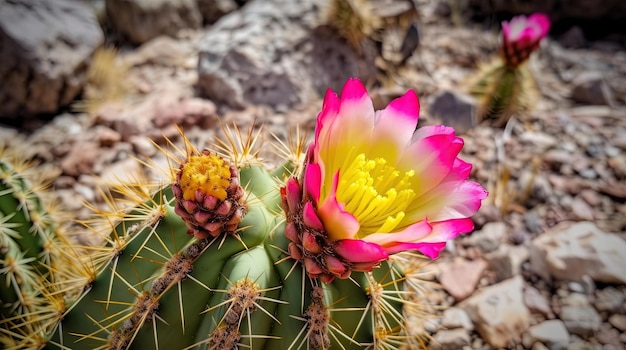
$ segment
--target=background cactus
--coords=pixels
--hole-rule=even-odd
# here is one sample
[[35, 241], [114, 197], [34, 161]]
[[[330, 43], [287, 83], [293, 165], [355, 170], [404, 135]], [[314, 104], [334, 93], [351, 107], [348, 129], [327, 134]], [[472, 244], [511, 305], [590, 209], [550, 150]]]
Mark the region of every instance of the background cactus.
[[[179, 183], [164, 185], [143, 183], [119, 185], [109, 193], [109, 203], [115, 203], [113, 197], [122, 195], [136, 205], [129, 210], [98, 211], [95, 219], [84, 223], [107, 240], [106, 247], [98, 247], [81, 266], [83, 279], [80, 296], [67, 302], [61, 321], [48, 328], [31, 330], [48, 349], [91, 349], [102, 348], [181, 349], [190, 348], [235, 349], [241, 346], [252, 349], [324, 349], [330, 346], [347, 349], [375, 348], [379, 349], [396, 348], [403, 344], [417, 344], [418, 339], [410, 335], [404, 324], [404, 309], [415, 307], [414, 292], [405, 291], [405, 275], [396, 263], [386, 262], [372, 273], [354, 272], [350, 280], [338, 280], [328, 285], [305, 275], [303, 265], [288, 257], [288, 241], [284, 234], [284, 216], [279, 189], [290, 170], [298, 167], [289, 161], [270, 172], [251, 155], [254, 142], [239, 142], [240, 150], [231, 151], [225, 165], [236, 164], [241, 184], [245, 191], [246, 214], [234, 231], [224, 226], [224, 232], [205, 238], [194, 236], [196, 226], [177, 214], [175, 192]], [[187, 141], [184, 164], [210, 154], [197, 152]], [[180, 179], [180, 167], [172, 166], [171, 179]], [[232, 186], [232, 182], [220, 186]]]
[[536, 100], [538, 93], [534, 79], [527, 65], [513, 66], [507, 65], [501, 58], [496, 58], [491, 62], [480, 67], [469, 83], [469, 93], [477, 99], [478, 103], [477, 117], [479, 121], [492, 118], [494, 126], [500, 127], [504, 125], [513, 114], [529, 110], [532, 106], [532, 102]]
[[7, 347], [17, 344], [26, 347], [36, 345], [39, 341], [37, 334], [31, 334], [33, 329], [46, 330], [57, 322], [59, 314], [63, 312], [64, 296], [71, 283], [72, 269], [76, 256], [72, 247], [67, 241], [68, 217], [55, 203], [53, 194], [47, 190], [47, 180], [56, 174], [49, 168], [34, 165], [25, 158], [26, 150], [6, 145], [0, 147], [0, 264], [0, 323], [8, 326], [0, 338], [0, 342]]

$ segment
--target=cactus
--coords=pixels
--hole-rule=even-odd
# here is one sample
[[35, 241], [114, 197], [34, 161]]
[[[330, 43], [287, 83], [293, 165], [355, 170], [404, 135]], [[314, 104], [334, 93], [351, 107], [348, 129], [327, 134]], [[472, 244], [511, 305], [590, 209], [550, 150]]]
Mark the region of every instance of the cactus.
[[469, 84], [470, 88], [469, 93], [478, 100], [478, 104], [477, 117], [478, 121], [489, 119], [493, 119], [493, 125], [497, 127], [504, 126], [511, 116], [517, 113], [529, 110], [532, 106], [532, 102], [537, 99], [538, 93], [534, 79], [527, 65], [522, 65], [513, 67], [505, 64], [500, 58], [496, 58], [491, 63], [481, 66]]
[[0, 149], [0, 261], [2, 265], [0, 271], [0, 323], [10, 326], [11, 331], [0, 337], [1, 343], [8, 347], [16, 343], [32, 345], [38, 341], [36, 337], [24, 338], [34, 329], [46, 329], [57, 322], [59, 313], [58, 307], [67, 287], [71, 284], [72, 269], [76, 256], [72, 247], [67, 240], [68, 228], [65, 224], [68, 220], [68, 215], [55, 205], [53, 193], [46, 189], [49, 178], [55, 175], [50, 169], [35, 165], [23, 156], [25, 150], [4, 145]]
[[542, 13], [536, 13], [529, 16], [515, 16], [510, 22], [504, 21], [502, 25], [501, 41], [499, 50], [500, 55], [490, 63], [480, 66], [477, 72], [469, 81], [469, 91], [479, 102], [477, 114], [479, 120], [490, 119], [495, 119], [494, 126], [500, 127], [504, 125], [513, 114], [528, 110], [532, 107], [532, 102], [537, 99], [538, 93], [534, 79], [526, 64], [532, 53], [538, 49], [542, 40], [547, 36], [550, 28], [550, 19]]
[[[304, 141], [287, 142], [292, 146], [274, 153], [284, 156], [285, 163], [270, 171], [258, 156], [259, 133], [242, 136], [238, 129], [225, 127], [226, 140], [215, 143], [214, 151], [196, 149], [182, 134], [185, 147], [181, 149], [168, 140], [175, 152], [162, 150], [168, 155], [167, 184], [144, 181], [119, 185], [102, 194], [113, 210], [100, 210], [94, 206], [95, 218], [82, 223], [105, 240], [102, 246], [87, 248], [93, 252], [71, 264], [74, 278], [51, 284], [39, 292], [48, 307], [35, 307], [29, 316], [0, 321], [0, 339], [10, 348], [83, 349], [322, 349], [391, 349], [424, 347], [424, 342], [407, 324], [406, 314], [420, 314], [420, 269], [409, 251], [414, 250], [435, 259], [449, 239], [474, 228], [469, 216], [476, 212], [487, 193], [479, 184], [467, 180], [471, 166], [456, 157], [463, 141], [447, 127], [428, 128], [411, 135], [417, 121], [419, 106], [416, 94], [411, 91], [391, 102], [388, 108], [376, 114], [361, 81], [351, 78], [344, 87], [341, 100], [329, 90], [319, 116], [314, 141], [303, 156]], [[366, 117], [361, 124], [374, 122], [379, 132], [360, 140], [341, 137], [358, 118]], [[411, 155], [434, 154], [438, 161], [428, 167], [429, 160], [415, 164], [413, 157], [398, 157], [410, 139]], [[371, 153], [370, 139], [386, 146]], [[40, 310], [50, 311], [52, 316], [38, 317]], [[406, 142], [395, 143], [399, 131]], [[348, 148], [358, 154], [335, 152]], [[331, 182], [322, 170], [334, 174]], [[56, 267], [45, 276], [57, 276]], [[437, 137], [435, 150], [428, 142]], [[324, 176], [332, 185], [323, 187]], [[392, 129], [401, 124], [412, 128]]]
[[[170, 152], [170, 158], [181, 164], [171, 167], [172, 184], [119, 184], [108, 194], [107, 201], [115, 207], [109, 211], [96, 211], [96, 218], [83, 223], [108, 241], [104, 247], [94, 247], [86, 262], [77, 267], [84, 278], [77, 297], [59, 302], [57, 295], [48, 295], [63, 312], [43, 328], [33, 327], [23, 338], [37, 336], [37, 343], [13, 341], [13, 348], [28, 347], [54, 349], [140, 348], [145, 349], [236, 349], [240, 347], [254, 349], [326, 349], [397, 348], [402, 344], [417, 345], [420, 339], [410, 334], [404, 323], [404, 312], [415, 307], [415, 291], [410, 289], [400, 265], [389, 260], [373, 272], [354, 272], [349, 280], [337, 280], [328, 284], [307, 276], [303, 264], [289, 257], [280, 189], [288, 175], [300, 165], [293, 162], [302, 156], [291, 153], [290, 159], [273, 171], [265, 168], [252, 150], [255, 140], [238, 143], [239, 150], [232, 149], [230, 156], [196, 151], [186, 139], [183, 161]], [[121, 195], [133, 204], [128, 210], [123, 210], [117, 199]], [[15, 320], [10, 326], [26, 327], [26, 320]], [[190, 202], [204, 205], [201, 211]], [[205, 177], [193, 177], [201, 173], [210, 174]], [[302, 151], [301, 141], [295, 151]], [[221, 142], [222, 149], [230, 142]]]

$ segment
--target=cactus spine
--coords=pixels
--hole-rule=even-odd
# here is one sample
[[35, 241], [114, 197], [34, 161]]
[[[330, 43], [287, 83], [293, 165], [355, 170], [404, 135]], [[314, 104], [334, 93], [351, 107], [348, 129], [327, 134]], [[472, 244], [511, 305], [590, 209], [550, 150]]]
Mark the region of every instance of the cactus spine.
[[[415, 348], [420, 341], [405, 327], [404, 312], [415, 306], [412, 297], [415, 291], [404, 288], [412, 285], [399, 266], [391, 261], [370, 273], [356, 272], [347, 280], [337, 280], [328, 284], [307, 276], [301, 263], [290, 258], [279, 189], [290, 170], [299, 166], [289, 161], [270, 172], [252, 155], [253, 139], [246, 142], [222, 142], [221, 146], [234, 145], [229, 156], [223, 156], [228, 173], [217, 171], [211, 181], [204, 178], [199, 190], [183, 199], [178, 198], [186, 189], [180, 183], [182, 169], [199, 169], [186, 164], [214, 155], [208, 152], [198, 152], [186, 141], [185, 159], [178, 161], [181, 167], [172, 167], [174, 184], [161, 185], [135, 184], [120, 185], [112, 191], [123, 195], [135, 204], [130, 211], [97, 212], [99, 219], [85, 223], [107, 241], [106, 247], [96, 248], [82, 274], [86, 276], [79, 297], [69, 302], [62, 318], [51, 331], [47, 328], [42, 336], [47, 349], [325, 349], [331, 347], [341, 349], [395, 349], [406, 343]], [[228, 213], [219, 231], [199, 229], [199, 225], [214, 228], [211, 222], [220, 213]], [[235, 227], [230, 225], [238, 213], [246, 213]], [[237, 195], [237, 182], [241, 183], [244, 195], [242, 201]], [[200, 211], [185, 200], [204, 204]], [[242, 208], [227, 204], [234, 197]], [[230, 210], [219, 210], [225, 204]], [[234, 173], [230, 164], [236, 164]]]

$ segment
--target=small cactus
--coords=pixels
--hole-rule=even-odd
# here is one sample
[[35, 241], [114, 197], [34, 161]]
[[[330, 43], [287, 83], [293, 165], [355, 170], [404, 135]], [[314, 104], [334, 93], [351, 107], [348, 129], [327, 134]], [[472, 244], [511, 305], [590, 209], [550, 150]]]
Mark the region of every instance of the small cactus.
[[550, 26], [550, 22], [547, 16], [537, 13], [528, 17], [522, 16], [515, 17], [509, 22], [503, 21], [500, 50], [500, 56], [494, 59], [489, 63], [480, 66], [476, 74], [472, 76], [468, 84], [470, 94], [478, 99], [478, 120], [494, 119], [494, 126], [500, 127], [504, 125], [513, 114], [531, 109], [533, 103], [536, 99], [538, 94], [534, 78], [525, 63], [533, 52], [538, 49], [541, 41], [548, 33]]

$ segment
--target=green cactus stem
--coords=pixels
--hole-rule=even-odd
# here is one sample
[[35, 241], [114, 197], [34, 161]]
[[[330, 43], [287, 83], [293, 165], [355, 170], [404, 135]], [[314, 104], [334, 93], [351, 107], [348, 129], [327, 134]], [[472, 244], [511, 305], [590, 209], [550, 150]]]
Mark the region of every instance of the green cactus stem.
[[513, 67], [505, 64], [500, 57], [490, 63], [479, 68], [478, 72], [473, 76], [469, 84], [469, 93], [478, 100], [477, 121], [491, 120], [494, 126], [499, 127], [504, 126], [510, 117], [518, 113], [527, 111], [532, 108], [532, 102], [536, 99], [537, 91], [534, 79], [526, 64]]

